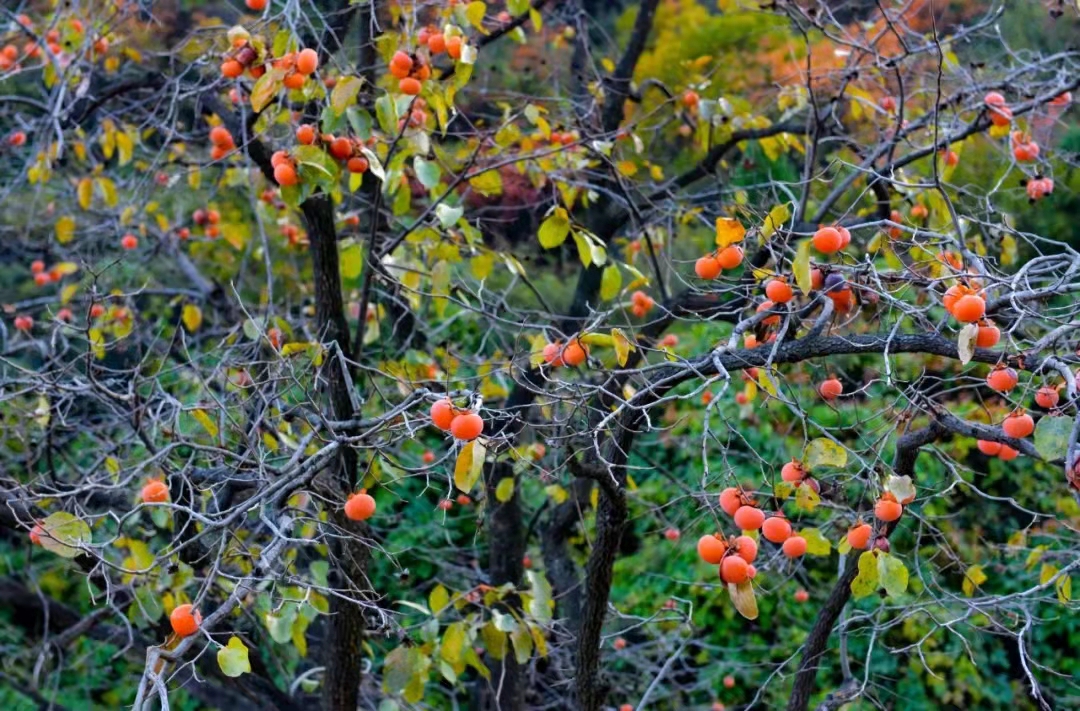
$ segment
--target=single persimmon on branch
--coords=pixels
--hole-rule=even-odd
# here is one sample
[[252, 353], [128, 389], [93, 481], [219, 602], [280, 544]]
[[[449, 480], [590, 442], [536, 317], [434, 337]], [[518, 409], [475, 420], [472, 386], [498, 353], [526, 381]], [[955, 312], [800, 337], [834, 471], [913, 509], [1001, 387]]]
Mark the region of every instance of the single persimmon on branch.
[[0, 634], [8, 643], [0, 699], [15, 708], [398, 709], [535, 709], [916, 708], [1045, 709], [1080, 707], [1080, 665], [1071, 657], [1080, 520], [1080, 205], [1079, 10], [1068, 3], [754, 3], [694, 0], [432, 0], [180, 2], [17, 0], [0, 8], [0, 594]]

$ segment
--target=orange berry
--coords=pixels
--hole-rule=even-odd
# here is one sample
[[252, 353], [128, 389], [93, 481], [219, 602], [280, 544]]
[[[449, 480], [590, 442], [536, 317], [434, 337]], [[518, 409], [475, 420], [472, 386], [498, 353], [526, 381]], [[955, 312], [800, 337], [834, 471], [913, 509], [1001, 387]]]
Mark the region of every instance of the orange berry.
[[724, 687], [729, 689], [734, 687], [736, 682], [733, 676], [728, 675], [724, 677], [723, 682]]
[[753, 506], [743, 505], [735, 512], [734, 517], [735, 524], [742, 530], [755, 530], [760, 529], [764, 522], [765, 518], [765, 514], [759, 509]]
[[741, 248], [735, 245], [731, 245], [719, 251], [716, 255], [716, 260], [723, 269], [733, 269], [741, 264], [744, 254]]
[[438, 55], [445, 51], [446, 51], [447, 45], [445, 36], [441, 33], [434, 33], [428, 38], [427, 45], [432, 55]]
[[433, 424], [440, 429], [444, 431], [449, 431], [457, 413], [452, 403], [449, 399], [444, 399], [436, 402], [431, 406], [430, 415]]
[[727, 545], [718, 535], [705, 535], [700, 538], [697, 544], [697, 551], [699, 556], [704, 562], [715, 565], [719, 565], [723, 559], [727, 551]]
[[797, 558], [802, 556], [807, 552], [808, 544], [805, 538], [795, 535], [788, 538], [783, 542], [782, 549], [783, 554], [789, 558]]
[[794, 594], [793, 599], [798, 603], [804, 603], [808, 601], [810, 596], [808, 592], [804, 589], [798, 589]]
[[1015, 369], [999, 366], [992, 371], [987, 377], [987, 385], [994, 390], [1002, 393], [1006, 393], [1012, 390], [1018, 384], [1018, 377]]
[[664, 535], [666, 539], [673, 542], [679, 540], [681, 535], [678, 529], [674, 528], [669, 528], [664, 531]]
[[453, 36], [446, 39], [446, 50], [449, 56], [454, 59], [458, 59], [461, 57], [463, 46], [463, 38], [459, 36]]
[[742, 535], [734, 538], [734, 553], [749, 563], [753, 563], [756, 559], [758, 552], [758, 546], [756, 540], [748, 536]]
[[313, 49], [309, 48], [305, 48], [298, 53], [295, 66], [299, 73], [305, 75], [309, 75], [315, 72], [319, 65], [319, 60], [318, 53]]
[[248, 9], [258, 12], [263, 11], [266, 7], [268, 3], [268, 0], [245, 0], [245, 3]]
[[244, 68], [238, 61], [230, 59], [222, 63], [220, 69], [223, 76], [232, 79], [237, 78], [243, 74]]
[[847, 540], [852, 549], [859, 550], [864, 550], [868, 548], [873, 531], [873, 527], [868, 524], [863, 523], [850, 528], [847, 534]]
[[966, 323], [971, 323], [977, 321], [982, 318], [985, 314], [986, 307], [985, 300], [981, 297], [969, 294], [958, 299], [954, 305], [952, 311], [953, 315], [960, 321]]
[[822, 398], [829, 401], [833, 400], [843, 393], [843, 385], [837, 378], [833, 377], [822, 382], [818, 387], [818, 391]]
[[454, 418], [450, 425], [451, 432], [455, 438], [460, 440], [469, 441], [476, 439], [482, 432], [484, 427], [484, 422], [480, 415], [470, 412], [469, 413], [461, 414]]
[[739, 584], [745, 582], [749, 579], [748, 570], [749, 564], [742, 558], [738, 556], [728, 556], [723, 559], [720, 570], [722, 580], [727, 583]]
[[420, 81], [414, 78], [407, 77], [399, 81], [399, 91], [404, 94], [414, 96], [419, 94], [422, 89], [422, 85]]
[[711, 280], [719, 276], [722, 270], [720, 263], [715, 255], [710, 254], [700, 257], [695, 264], [695, 273], [700, 279]]
[[376, 503], [373, 497], [363, 490], [358, 493], [349, 496], [344, 507], [344, 513], [348, 519], [356, 521], [363, 521], [372, 517], [376, 510]]
[[295, 168], [290, 163], [280, 163], [274, 170], [274, 177], [276, 182], [283, 187], [296, 185], [299, 181]]
[[49, 273], [43, 272], [34, 275], [34, 280], [36, 285], [40, 287], [48, 285], [52, 280], [52, 278]]
[[735, 396], [735, 402], [740, 405], [745, 405], [749, 403], [750, 399], [746, 392], [738, 392]]
[[24, 145], [27, 140], [27, 136], [25, 132], [21, 131], [16, 131], [9, 135], [7, 140], [8, 144], [14, 147], [18, 147]]
[[543, 355], [545, 362], [553, 367], [560, 367], [564, 365], [562, 354], [562, 345], [558, 342], [546, 344], [543, 349]]
[[730, 487], [723, 490], [719, 497], [719, 504], [722, 510], [730, 516], [734, 516], [737, 511], [743, 504], [743, 496], [736, 487]]
[[843, 248], [843, 238], [840, 232], [834, 227], [823, 227], [815, 232], [812, 239], [812, 243], [815, 249], [825, 254], [832, 254]]
[[765, 538], [771, 542], [776, 543], [782, 543], [792, 535], [792, 528], [790, 523], [784, 518], [780, 516], [774, 516], [766, 519], [762, 526], [762, 533]]
[[316, 132], [313, 126], [305, 124], [298, 127], [296, 133], [296, 138], [299, 143], [305, 145], [310, 145], [314, 143], [316, 138]]
[[575, 339], [564, 348], [562, 354], [562, 358], [566, 365], [573, 367], [585, 362], [589, 352], [587, 346], [578, 339]]
[[985, 440], [977, 440], [977, 446], [978, 450], [985, 455], [990, 456], [997, 456], [1001, 451], [1003, 446], [1001, 443]]
[[885, 522], [893, 522], [900, 518], [904, 509], [891, 494], [886, 493], [882, 497], [875, 505], [874, 511], [877, 518]]
[[773, 279], [768, 282], [765, 289], [766, 295], [771, 301], [778, 304], [782, 304], [786, 303], [792, 299], [794, 295], [792, 287], [783, 279]]
[[422, 456], [422, 460], [425, 464], [429, 464], [434, 462], [436, 457], [434, 453], [430, 450], [426, 450]]
[[1008, 415], [1002, 422], [1002, 430], [1007, 436], [1018, 439], [1026, 437], [1032, 434], [1034, 430], [1034, 422], [1031, 416], [1025, 413], [1021, 410], [1016, 410]]
[[1058, 389], [1050, 386], [1044, 386], [1038, 390], [1035, 396], [1035, 400], [1038, 405], [1045, 409], [1052, 409], [1058, 404], [1060, 397]]
[[[613, 648], [618, 651], [625, 649], [627, 645], [627, 641], [621, 637], [617, 637], [613, 642]], [[719, 564], [719, 561], [716, 562]]]
[[347, 165], [349, 172], [354, 173], [363, 173], [367, 171], [369, 166], [369, 162], [366, 158], [357, 156], [349, 159]]
[[996, 126], [1001, 127], [1010, 125], [1013, 117], [1012, 110], [1007, 106], [999, 106], [995, 107], [991, 107], [990, 112], [991, 123]]
[[121, 246], [123, 249], [128, 251], [136, 249], [138, 245], [138, 240], [136, 236], [130, 233], [123, 236], [121, 240]]
[[354, 147], [353, 143], [349, 138], [343, 137], [338, 137], [333, 140], [330, 145], [330, 152], [332, 156], [339, 160], [346, 160], [352, 155]]
[[791, 483], [797, 483], [802, 481], [806, 476], [806, 472], [799, 460], [793, 458], [791, 461], [783, 465], [781, 473], [783, 481]]
[[[772, 301], [766, 300], [759, 305], [756, 309], [756, 313], [762, 313], [771, 310], [775, 305]], [[780, 315], [771, 315], [765, 318], [762, 322], [763, 325], [768, 326], [779, 324], [781, 319]]]
[[698, 106], [701, 97], [695, 92], [691, 90], [687, 90], [682, 97], [682, 103], [688, 108], [692, 109]]
[[918, 220], [922, 220], [927, 218], [929, 213], [928, 209], [925, 205], [917, 204], [911, 208], [910, 214], [913, 219]]
[[184, 604], [176, 607], [170, 615], [170, 623], [175, 634], [180, 637], [187, 637], [193, 635], [198, 629], [202, 621], [202, 616], [198, 610], [193, 610], [192, 604]]
[[89, 314], [91, 318], [100, 318], [105, 312], [105, 307], [101, 304], [93, 304], [90, 309]]
[[209, 139], [212, 144], [216, 146], [234, 146], [234, 139], [230, 132], [224, 126], [217, 126], [212, 128], [209, 134]]
[[144, 503], [163, 503], [169, 501], [169, 491], [167, 485], [163, 482], [159, 480], [151, 480], [144, 485], [141, 491], [141, 498]]

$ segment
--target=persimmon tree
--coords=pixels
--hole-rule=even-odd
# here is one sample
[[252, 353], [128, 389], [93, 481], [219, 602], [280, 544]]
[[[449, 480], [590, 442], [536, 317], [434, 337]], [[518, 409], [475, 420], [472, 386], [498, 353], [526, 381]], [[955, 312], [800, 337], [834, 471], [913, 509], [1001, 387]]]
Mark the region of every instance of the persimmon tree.
[[[0, 115], [4, 318], [0, 324], [2, 455], [0, 481], [6, 683], [14, 699], [84, 708], [484, 708], [870, 708], [915, 698], [929, 707], [1071, 708], [1079, 699], [1077, 660], [1055, 653], [1075, 642], [1080, 420], [1080, 237], [1029, 229], [1075, 190], [1080, 50], [1055, 41], [1080, 27], [1075, 7], [938, 6], [921, 0], [834, 8], [822, 3], [644, 0], [621, 7], [589, 0], [152, 2], [25, 0], [0, 8]], [[1008, 27], [1045, 22], [1044, 45], [1015, 45]]]

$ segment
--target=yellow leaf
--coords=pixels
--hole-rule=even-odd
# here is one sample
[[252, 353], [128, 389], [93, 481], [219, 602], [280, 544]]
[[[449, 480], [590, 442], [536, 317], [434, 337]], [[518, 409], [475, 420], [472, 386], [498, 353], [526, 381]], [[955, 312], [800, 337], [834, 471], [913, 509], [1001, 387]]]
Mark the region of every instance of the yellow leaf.
[[614, 327], [611, 332], [611, 336], [619, 366], [622, 367], [626, 365], [630, 352], [634, 351], [634, 346], [620, 329]]
[[976, 588], [986, 581], [987, 577], [981, 565], [975, 565], [968, 568], [962, 582], [962, 589], [965, 596], [972, 597]]
[[736, 609], [744, 618], [752, 620], [758, 618], [758, 610], [755, 596], [752, 585], [749, 581], [737, 584], [729, 583], [727, 587], [729, 594]]
[[197, 408], [190, 411], [192, 415], [212, 438], [216, 438], [218, 434], [218, 428], [216, 424], [207, 412], [201, 408]]
[[50, 273], [60, 274], [62, 276], [69, 276], [79, 272], [79, 267], [75, 262], [65, 261], [56, 264], [50, 269]]
[[626, 177], [631, 177], [638, 172], [638, 166], [633, 161], [627, 160], [623, 160], [618, 162], [616, 167], [620, 174]]
[[73, 238], [76, 225], [74, 218], [69, 216], [65, 216], [58, 219], [55, 225], [55, 231], [58, 242], [62, 244], [69, 243]]
[[185, 304], [182, 310], [182, 320], [185, 327], [189, 332], [197, 331], [201, 325], [203, 317], [200, 307], [194, 304]]
[[812, 289], [812, 272], [810, 264], [810, 252], [811, 242], [808, 238], [800, 241], [797, 247], [796, 256], [792, 264], [793, 271], [796, 283], [804, 295], [808, 295]]
[[789, 208], [786, 202], [778, 205], [774, 206], [764, 221], [761, 231], [761, 240], [768, 240], [791, 216]]
[[126, 132], [118, 132], [116, 135], [116, 142], [118, 153], [119, 165], [124, 166], [131, 162], [133, 155], [134, 146], [132, 138]]
[[513, 497], [515, 486], [515, 479], [509, 476], [502, 479], [497, 486], [495, 494], [496, 498], [499, 502], [506, 503]]
[[75, 295], [77, 293], [79, 285], [76, 283], [66, 285], [61, 291], [60, 300], [62, 305], [67, 305]]
[[463, 446], [455, 464], [454, 478], [455, 486], [460, 490], [467, 493], [471, 491], [480, 478], [486, 453], [484, 446], [474, 439]]
[[85, 177], [78, 182], [77, 189], [77, 198], [79, 206], [84, 210], [88, 210], [91, 206], [93, 195], [93, 182], [90, 177]]
[[742, 242], [745, 236], [745, 227], [737, 220], [733, 218], [721, 217], [716, 218], [716, 245], [720, 250], [732, 244]]
[[199, 168], [196, 166], [191, 169], [188, 174], [187, 181], [190, 188], [194, 190], [199, 189], [201, 182], [201, 174]]
[[97, 177], [97, 184], [101, 191], [107, 206], [111, 207], [115, 207], [119, 201], [115, 184], [111, 179], [103, 177]]

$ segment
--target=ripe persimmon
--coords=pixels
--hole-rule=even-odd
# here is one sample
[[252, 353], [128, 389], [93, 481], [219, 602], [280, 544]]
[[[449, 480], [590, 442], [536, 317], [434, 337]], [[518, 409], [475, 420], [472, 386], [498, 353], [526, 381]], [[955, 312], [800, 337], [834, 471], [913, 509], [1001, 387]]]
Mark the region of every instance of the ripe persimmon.
[[700, 257], [695, 263], [695, 273], [700, 279], [710, 280], [714, 279], [720, 275], [722, 271], [722, 267], [715, 255], [711, 254]]
[[694, 90], [686, 90], [682, 96], [682, 103], [686, 108], [693, 109], [697, 107], [701, 98]]
[[873, 531], [872, 525], [861, 523], [850, 528], [847, 534], [847, 540], [852, 549], [859, 550], [864, 550], [868, 548]]
[[412, 58], [408, 53], [398, 50], [393, 56], [389, 64], [389, 70], [391, 75], [398, 79], [402, 79], [408, 77], [412, 70], [414, 63]]
[[580, 339], [574, 339], [563, 349], [562, 358], [566, 365], [574, 367], [586, 361], [589, 353], [587, 345], [581, 342]]
[[1013, 116], [1012, 110], [1007, 106], [995, 106], [990, 108], [989, 113], [992, 124], [999, 127], [1007, 126], [1011, 124]]
[[828, 401], [834, 400], [843, 393], [843, 385], [836, 377], [831, 377], [819, 384], [818, 391], [821, 397]]
[[797, 558], [802, 556], [807, 552], [808, 546], [806, 539], [801, 536], [793, 535], [784, 541], [782, 547], [783, 554], [789, 558]]
[[455, 60], [461, 58], [464, 45], [463, 37], [455, 35], [446, 39], [446, 50], [448, 55]]
[[998, 107], [1006, 105], [1006, 99], [1001, 93], [994, 91], [990, 91], [984, 97], [984, 102], [987, 106]]
[[248, 9], [258, 12], [263, 11], [266, 7], [268, 3], [268, 0], [245, 0], [245, 3]]
[[457, 413], [452, 403], [449, 399], [443, 399], [434, 403], [430, 409], [430, 416], [433, 424], [440, 429], [448, 432]]
[[296, 170], [290, 163], [284, 162], [274, 168], [274, 177], [279, 186], [285, 187], [298, 184], [299, 180]]
[[30, 532], [29, 537], [32, 544], [40, 546], [41, 544], [41, 535], [45, 533], [44, 528], [39, 523], [35, 523]]
[[122, 248], [129, 251], [138, 248], [138, 238], [134, 235], [129, 233], [123, 236], [120, 243]]
[[777, 278], [769, 281], [766, 285], [765, 291], [768, 298], [773, 302], [777, 304], [782, 304], [786, 303], [792, 299], [794, 295], [794, 291], [784, 278]]
[[1043, 386], [1036, 392], [1035, 399], [1036, 403], [1041, 407], [1045, 409], [1053, 409], [1058, 404], [1060, 397], [1058, 389], [1051, 386]]
[[354, 147], [353, 142], [349, 139], [345, 137], [339, 137], [331, 141], [329, 150], [332, 156], [339, 160], [346, 160], [352, 155]]
[[980, 452], [988, 456], [997, 456], [1000, 452], [1003, 445], [997, 442], [986, 440], [977, 440], [977, 447]]
[[314, 143], [316, 138], [316, 132], [314, 127], [308, 124], [303, 124], [296, 129], [296, 138], [299, 143], [305, 145], [310, 145]]
[[192, 604], [183, 604], [176, 607], [170, 615], [170, 624], [175, 634], [180, 637], [187, 637], [193, 635], [198, 629], [202, 622], [202, 616], [198, 610], [194, 610]]
[[373, 497], [368, 494], [362, 489], [360, 492], [350, 495], [347, 500], [344, 507], [344, 512], [347, 518], [354, 521], [363, 521], [372, 517], [376, 510], [376, 503]]
[[782, 543], [792, 535], [792, 529], [791, 525], [786, 519], [781, 516], [773, 516], [766, 519], [762, 526], [762, 535], [771, 542], [776, 543]]
[[681, 536], [680, 531], [676, 528], [672, 528], [665, 529], [664, 534], [665, 538], [669, 541], [673, 542], [678, 541]]
[[144, 503], [163, 503], [169, 501], [169, 491], [167, 486], [163, 481], [154, 479], [147, 482], [143, 487], [141, 491], [141, 498]]
[[781, 472], [781, 476], [783, 481], [791, 483], [799, 483], [806, 477], [807, 473], [802, 464], [799, 460], [793, 458], [791, 461], [783, 465]]
[[825, 227], [823, 226], [816, 231], [812, 239], [812, 243], [815, 249], [824, 254], [832, 254], [842, 249], [844, 240], [839, 230], [834, 227]]
[[723, 269], [734, 269], [742, 263], [744, 254], [742, 249], [735, 245], [731, 245], [717, 252], [716, 259]]
[[1024, 412], [1022, 409], [1018, 409], [1007, 416], [1002, 423], [1002, 430], [1007, 436], [1018, 439], [1026, 437], [1033, 433], [1035, 425], [1032, 417]]
[[302, 89], [308, 76], [298, 72], [294, 72], [285, 76], [283, 80], [283, 84], [287, 89], [294, 90]]
[[715, 565], [719, 565], [723, 559], [727, 551], [727, 545], [719, 535], [714, 534], [702, 536], [697, 543], [697, 551], [699, 556], [704, 562]]
[[742, 558], [748, 563], [753, 563], [756, 559], [758, 552], [758, 545], [756, 540], [749, 536], [742, 535], [734, 538], [732, 552]]
[[979, 320], [985, 315], [986, 305], [985, 301], [982, 297], [972, 294], [968, 294], [958, 299], [954, 305], [952, 311], [957, 320], [966, 323], [971, 323]]
[[472, 412], [467, 412], [456, 416], [451, 423], [450, 430], [454, 437], [459, 440], [468, 441], [476, 439], [482, 432], [484, 428], [484, 422], [480, 415]]
[[398, 87], [400, 92], [407, 95], [418, 95], [422, 89], [422, 85], [420, 81], [411, 77], [407, 77], [400, 80]]
[[[776, 325], [780, 323], [781, 318], [779, 314], [775, 314], [766, 317], [761, 323], [766, 326]], [[776, 305], [770, 300], [766, 300], [759, 305], [756, 309], [756, 313], [762, 313], [770, 310]]]
[[234, 145], [234, 140], [232, 135], [224, 126], [216, 126], [209, 132], [209, 139], [212, 144], [216, 146], [230, 146]]
[[234, 79], [242, 75], [244, 71], [244, 67], [237, 60], [229, 59], [222, 63], [220, 67], [220, 70], [223, 76], [227, 78]]
[[542, 352], [545, 362], [554, 368], [563, 366], [562, 347], [561, 343], [557, 342], [545, 344]]
[[976, 346], [982, 348], [990, 348], [996, 345], [1000, 339], [1000, 330], [989, 321], [984, 321], [979, 323], [976, 339]]
[[359, 174], [365, 173], [369, 167], [369, 161], [364, 157], [358, 156], [349, 159], [347, 163], [347, 168], [350, 173]]
[[719, 504], [722, 510], [730, 516], [734, 516], [738, 509], [744, 505], [744, 498], [741, 492], [735, 487], [728, 487], [722, 491], [719, 497]]
[[989, 373], [986, 380], [989, 387], [998, 392], [1006, 393], [1012, 390], [1018, 384], [1018, 377], [1017, 372], [1013, 369], [999, 364], [996, 368]]
[[807, 590], [801, 588], [794, 593], [793, 598], [797, 603], [804, 603], [808, 601], [810, 596]]
[[304, 75], [309, 75], [315, 72], [319, 65], [319, 60], [318, 53], [313, 49], [309, 48], [305, 48], [298, 53], [295, 66], [297, 71]]
[[743, 531], [760, 529], [764, 522], [765, 518], [764, 512], [754, 506], [748, 505], [743, 505], [735, 512], [734, 517], [735, 524]]
[[720, 568], [720, 572], [722, 580], [727, 583], [738, 584], [745, 582], [749, 579], [748, 571], [749, 565], [742, 557], [735, 555], [730, 555], [724, 558]]
[[434, 33], [428, 38], [427, 45], [430, 51], [433, 56], [440, 54], [446, 50], [447, 45], [445, 36], [441, 33]]
[[886, 493], [876, 502], [874, 510], [876, 517], [880, 520], [888, 523], [899, 519], [903, 511], [903, 507], [895, 498], [891, 493]]
[[1006, 444], [1002, 444], [998, 456], [1002, 461], [1010, 461], [1016, 459], [1019, 455], [1019, 451]]

